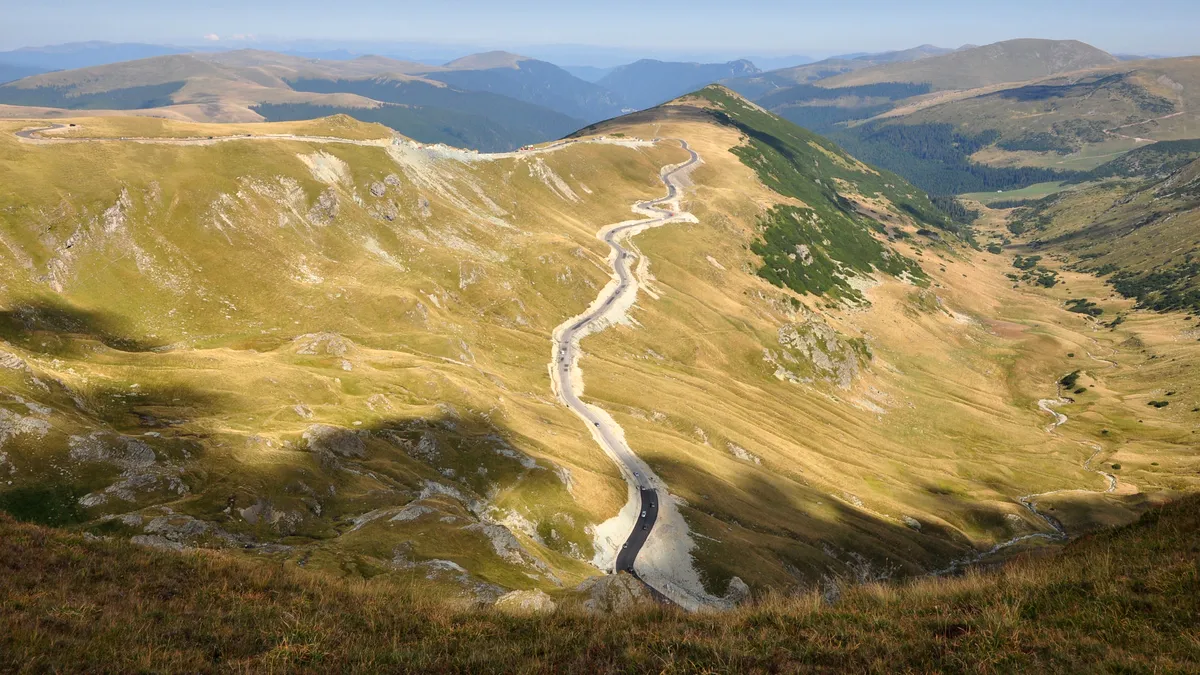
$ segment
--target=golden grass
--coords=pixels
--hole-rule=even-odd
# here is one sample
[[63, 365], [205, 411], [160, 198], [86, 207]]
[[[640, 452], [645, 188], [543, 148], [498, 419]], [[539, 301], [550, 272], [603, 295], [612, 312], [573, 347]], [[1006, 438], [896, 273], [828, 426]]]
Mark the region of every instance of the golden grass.
[[[182, 138], [201, 139], [251, 135], [288, 135], [342, 138], [350, 140], [366, 140], [389, 139], [395, 133], [382, 125], [360, 122], [343, 114], [310, 120], [287, 122], [233, 123], [203, 123], [144, 116], [120, 115], [98, 117], [77, 115], [50, 119], [45, 124], [77, 125], [45, 134], [50, 138]], [[29, 127], [34, 120], [1, 120], [0, 127], [4, 133], [24, 127]]]
[[445, 601], [421, 585], [399, 586], [386, 581], [350, 582], [214, 552], [163, 554], [115, 541], [101, 541], [0, 519], [0, 669], [15, 672], [320, 672], [731, 673], [835, 671], [872, 672], [1191, 672], [1200, 667], [1200, 500], [1193, 497], [1147, 514], [1139, 523], [1078, 540], [1058, 555], [1019, 559], [996, 571], [902, 584], [853, 585], [842, 579], [790, 597], [775, 592], [725, 614], [687, 614], [664, 607], [638, 607], [610, 616], [586, 616], [569, 594], [559, 595], [560, 609], [549, 615], [520, 617]]
[[[376, 521], [349, 535], [350, 517], [406, 504], [430, 481], [460, 481], [505, 511], [519, 514], [547, 537], [545, 545], [518, 531], [521, 541], [568, 584], [592, 573], [587, 526], [612, 516], [625, 500], [625, 485], [574, 416], [552, 400], [546, 368], [551, 329], [587, 305], [607, 280], [607, 247], [593, 236], [602, 225], [631, 218], [630, 203], [661, 194], [658, 168], [683, 157], [669, 142], [648, 150], [582, 145], [544, 156], [544, 163], [573, 188], [578, 202], [556, 196], [523, 159], [438, 167], [441, 190], [407, 174], [379, 148], [276, 140], [189, 147], [110, 143], [34, 146], [0, 138], [3, 310], [53, 296], [103, 317], [105, 329], [169, 351], [122, 350], [83, 330], [16, 333], [12, 349], [55, 389], [48, 396], [16, 371], [0, 370], [0, 387], [54, 408], [56, 429], [45, 441], [4, 448], [24, 471], [18, 481], [61, 481], [52, 468], [66, 459], [67, 438], [99, 428], [163, 434], [162, 451], [178, 462], [189, 448], [188, 497], [108, 504], [88, 517], [165, 507], [262, 539], [292, 543], [320, 569], [355, 577], [387, 572], [395, 546], [424, 537], [417, 554], [460, 563], [483, 579], [511, 587], [555, 587], [500, 560], [483, 539], [461, 540], [454, 523], [412, 527]], [[1139, 317], [1109, 335], [1062, 308], [1062, 290], [1013, 289], [1005, 276], [1011, 259], [922, 243], [902, 246], [934, 279], [928, 292], [890, 279], [867, 291], [873, 307], [856, 310], [774, 288], [753, 273], [759, 261], [747, 250], [763, 210], [783, 201], [727, 150], [741, 142], [735, 132], [711, 124], [671, 121], [626, 129], [630, 137], [686, 137], [704, 158], [685, 200], [701, 223], [657, 228], [635, 239], [656, 279], [632, 313], [639, 327], [619, 327], [584, 341], [586, 396], [615, 413], [633, 446], [688, 504], [683, 511], [697, 537], [696, 559], [714, 590], [735, 573], [757, 588], [795, 586], [854, 564], [850, 552], [864, 555], [880, 570], [917, 574], [1018, 534], [1046, 529], [1014, 500], [1020, 495], [1066, 488], [1097, 489], [1100, 477], [1083, 469], [1088, 440], [1105, 445], [1100, 461], [1125, 461], [1129, 481], [1149, 496], [1114, 495], [1095, 508], [1068, 495], [1052, 504], [1078, 529], [1133, 519], [1153, 502], [1194, 487], [1191, 432], [1180, 409], [1149, 413], [1142, 398], [1165, 382], [1185, 382], [1196, 345], [1171, 346], [1178, 368], [1151, 370], [1126, 340], [1155, 341], [1155, 317]], [[801, 319], [793, 302], [801, 302], [844, 336], [867, 340], [876, 359], [847, 391], [820, 380], [807, 386], [776, 380], [762, 350], [779, 350], [779, 325]], [[1097, 393], [1066, 409], [1073, 422], [1051, 436], [1036, 405], [1095, 343], [1120, 366], [1092, 373]], [[350, 472], [332, 471], [304, 450], [301, 432], [315, 422], [363, 430], [369, 455]], [[291, 534], [222, 514], [231, 493], [240, 509], [265, 499], [281, 510], [310, 513], [300, 486], [331, 496]], [[449, 449], [436, 461], [415, 457], [385, 436], [398, 429], [417, 439], [427, 430]], [[349, 341], [346, 356], [299, 354], [296, 337], [328, 331]], [[320, 151], [345, 163], [347, 176], [325, 185], [296, 157]], [[370, 186], [397, 173], [394, 222], [374, 216]], [[132, 203], [126, 233], [105, 239], [98, 224], [126, 189]], [[304, 215], [326, 189], [338, 193], [342, 210], [331, 225], [315, 226]], [[195, 125], [97, 121], [116, 135], [142, 128], [193, 134]], [[540, 463], [531, 471], [494, 454], [494, 436]], [[47, 293], [43, 279], [53, 259], [67, 264], [63, 294]], [[90, 492], [112, 477], [89, 466], [77, 485]], [[285, 180], [299, 187], [296, 202], [264, 190]], [[64, 253], [65, 241], [80, 226], [96, 235]], [[762, 465], [735, 458], [730, 443], [754, 453]], [[146, 428], [143, 415], [179, 423]], [[570, 470], [570, 490], [550, 469]], [[73, 393], [96, 411], [80, 413]]]

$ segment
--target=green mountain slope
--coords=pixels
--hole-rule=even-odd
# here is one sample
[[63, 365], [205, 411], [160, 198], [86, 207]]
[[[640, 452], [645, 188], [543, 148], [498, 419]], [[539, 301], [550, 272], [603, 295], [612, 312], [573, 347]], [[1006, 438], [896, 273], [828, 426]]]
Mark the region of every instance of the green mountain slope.
[[618, 97], [600, 86], [580, 79], [551, 63], [519, 57], [509, 64], [498, 67], [489, 62], [456, 61], [447, 65], [448, 70], [426, 73], [429, 79], [442, 81], [460, 90], [490, 92], [540, 106], [588, 123], [619, 115], [622, 107]]
[[[925, 277], [919, 266], [880, 243], [873, 235], [889, 231], [877, 221], [862, 214], [847, 195], [881, 200], [922, 225], [951, 230], [956, 228], [947, 215], [932, 205], [927, 196], [898, 176], [868, 167], [825, 138], [799, 127], [751, 103], [721, 85], [711, 85], [680, 101], [684, 103], [694, 97], [709, 103], [696, 111], [747, 136], [748, 144], [733, 151], [773, 192], [802, 201], [804, 207], [780, 206], [766, 215], [761, 224], [762, 237], [752, 248], [764, 261], [758, 273], [774, 284], [803, 293], [853, 299], [862, 299], [848, 280], [855, 273], [881, 272], [921, 280]], [[603, 124], [583, 129], [579, 134], [604, 133], [608, 126]], [[662, 111], [648, 111], [642, 124], [650, 122]]]
[[[873, 232], [886, 231], [875, 221], [859, 215], [852, 204], [837, 191], [845, 184], [863, 197], [885, 197], [893, 205], [917, 218], [920, 223], [950, 227], [949, 220], [930, 203], [926, 195], [894, 175], [883, 174], [863, 165], [830, 142], [766, 112], [720, 87], [708, 87], [697, 94], [717, 105], [716, 118], [748, 135], [751, 144], [735, 151], [745, 164], [756, 171], [763, 183], [780, 194], [801, 200], [807, 208], [780, 207], [766, 218], [763, 239], [754, 249], [765, 261], [759, 273], [772, 282], [805, 293], [858, 296], [843, 276], [846, 269], [870, 273], [874, 268], [892, 275], [923, 279], [924, 275], [916, 263], [892, 252], [874, 238]], [[809, 256], [795, 255], [802, 246]]]
[[[1137, 301], [1138, 306], [1159, 311], [1185, 311], [1200, 314], [1200, 160], [1195, 160], [1148, 184], [1123, 182], [1105, 184], [1048, 197], [1011, 215], [1010, 230], [1020, 234], [1034, 252], [1067, 256], [1073, 268], [1103, 276], [1118, 293]], [[1150, 164], [1137, 163], [1137, 171], [1150, 170]], [[1164, 170], [1160, 161], [1156, 161], [1154, 172]]]
[[1128, 152], [1104, 164], [1089, 172], [1089, 177], [1096, 178], [1122, 177], [1127, 178], [1143, 177], [1161, 179], [1195, 160], [1200, 158], [1200, 139], [1161, 141]]
[[751, 62], [743, 60], [717, 64], [666, 62], [650, 59], [644, 59], [614, 69], [598, 81], [599, 85], [617, 94], [625, 106], [635, 109], [644, 109], [670, 100], [711, 83], [730, 78], [740, 77], [760, 72]]
[[[344, 113], [364, 121], [382, 123], [410, 137], [488, 151], [511, 150], [526, 144], [559, 138], [592, 120], [609, 116], [619, 111], [607, 92], [542, 62], [518, 58], [512, 65], [496, 68], [490, 60], [468, 59], [443, 68], [376, 57], [363, 57], [347, 61], [316, 60], [255, 50], [240, 50], [213, 54], [170, 55], [76, 70], [43, 74], [0, 86], [0, 104], [65, 109], [112, 109], [121, 110], [170, 108], [169, 114], [202, 121], [295, 120]], [[558, 110], [578, 111], [580, 118], [572, 117]]]
[[[1186, 140], [1200, 135], [1197, 114], [1200, 59], [1190, 57], [1126, 63], [1095, 69], [1079, 76], [1049, 78], [1029, 83], [945, 96], [890, 101], [877, 107], [844, 108], [839, 111], [843, 122], [827, 132], [861, 158], [893, 169], [931, 192], [972, 192], [1016, 189], [1038, 182], [1087, 178], [1094, 169], [1150, 142]], [[805, 124], [794, 112], [805, 108], [783, 107], [779, 112]], [[1133, 159], [1121, 169], [1105, 169], [1127, 174], [1139, 160]], [[820, 100], [805, 105], [822, 105]]]
[[968, 89], [1006, 82], [1020, 82], [1061, 73], [1115, 64], [1118, 60], [1108, 53], [1081, 42], [1070, 40], [1016, 39], [907, 62], [880, 65], [824, 79], [821, 86], [838, 87], [887, 82], [929, 83], [936, 89]]
[[[524, 145], [562, 137], [579, 128], [584, 122], [549, 109], [494, 93], [462, 90], [419, 81], [381, 77], [368, 79], [300, 79], [288, 81], [289, 86], [296, 91], [328, 94], [347, 93], [378, 101], [406, 106], [412, 121], [389, 116], [402, 114], [393, 110], [369, 111], [339, 110], [367, 122], [381, 122], [417, 140], [433, 140], [426, 128], [445, 129], [443, 135], [461, 140], [455, 144], [487, 151], [511, 150]], [[263, 112], [268, 119], [283, 119]]]
[[[942, 194], [1018, 189], [1039, 182], [1070, 180], [1137, 144], [1134, 139], [1153, 130], [1156, 138], [1179, 138], [1189, 123], [1185, 98], [1193, 77], [1186, 59], [1173, 63], [1120, 64], [1112, 57], [1084, 44], [1070, 41], [1017, 40], [873, 67], [760, 93], [757, 103], [802, 126], [830, 136], [860, 159], [898, 172], [928, 192]], [[1088, 70], [1083, 76], [1055, 77], [1055, 72]], [[937, 94], [937, 90], [968, 90], [981, 89]]]

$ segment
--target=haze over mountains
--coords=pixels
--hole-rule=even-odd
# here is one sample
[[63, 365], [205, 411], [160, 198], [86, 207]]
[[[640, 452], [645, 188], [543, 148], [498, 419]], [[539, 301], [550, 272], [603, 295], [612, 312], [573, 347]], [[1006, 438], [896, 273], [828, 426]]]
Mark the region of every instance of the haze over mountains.
[[[929, 92], [1028, 81], [1058, 73], [1117, 64], [1116, 58], [1079, 42], [1016, 40], [980, 48], [969, 46], [953, 50], [926, 45], [902, 51], [842, 57], [763, 73], [750, 61], [709, 64], [644, 60], [611, 69], [584, 72], [586, 80], [550, 63], [504, 52], [486, 52], [434, 65], [367, 55], [346, 60], [315, 59], [255, 50], [163, 55], [32, 77], [0, 87], [0, 103], [41, 108], [131, 109], [204, 121], [287, 120], [341, 112], [388, 125], [416, 139], [492, 151], [557, 138], [578, 127], [628, 111], [650, 107], [717, 80], [797, 122], [823, 132], [851, 120], [869, 117], [901, 106], [900, 101]], [[86, 44], [0, 54], [14, 79], [31, 69], [148, 54], [167, 49], [150, 45]]]

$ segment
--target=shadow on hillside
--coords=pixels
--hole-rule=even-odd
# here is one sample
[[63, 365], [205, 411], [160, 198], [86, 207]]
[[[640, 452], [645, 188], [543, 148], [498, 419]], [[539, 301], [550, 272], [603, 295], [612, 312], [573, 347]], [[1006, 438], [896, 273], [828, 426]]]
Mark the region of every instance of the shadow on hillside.
[[226, 394], [202, 389], [191, 384], [170, 382], [152, 383], [133, 382], [128, 385], [119, 385], [108, 382], [86, 384], [75, 390], [78, 403], [104, 423], [121, 432], [141, 432], [170, 429], [229, 411], [231, 402]]
[[59, 299], [30, 298], [14, 301], [7, 308], [0, 308], [0, 338], [30, 351], [55, 355], [66, 355], [75, 350], [75, 343], [80, 340], [97, 341], [112, 349], [128, 352], [145, 352], [158, 345], [129, 335], [123, 330], [121, 318], [112, 313], [83, 309], [72, 306]]
[[[825, 493], [808, 486], [771, 476], [769, 467], [748, 466], [732, 478], [707, 474], [691, 465], [656, 457], [649, 463], [674, 493], [687, 499], [683, 512], [694, 511], [758, 538], [782, 566], [802, 574], [801, 584], [811, 584], [828, 572], [852, 577], [893, 576], [920, 576], [946, 567], [953, 561], [978, 552], [958, 529], [936, 523], [920, 522], [920, 529], [853, 505], [854, 495]], [[1006, 532], [1005, 511], [952, 494], [930, 494], [943, 504], [932, 511], [945, 513], [947, 520], [977, 524], [994, 532]], [[704, 561], [713, 588], [721, 589], [737, 571], [738, 553], [713, 544], [725, 559]], [[813, 551], [821, 552], [827, 560], [824, 569], [813, 564]], [[730, 536], [731, 542], [743, 539], [736, 533]]]

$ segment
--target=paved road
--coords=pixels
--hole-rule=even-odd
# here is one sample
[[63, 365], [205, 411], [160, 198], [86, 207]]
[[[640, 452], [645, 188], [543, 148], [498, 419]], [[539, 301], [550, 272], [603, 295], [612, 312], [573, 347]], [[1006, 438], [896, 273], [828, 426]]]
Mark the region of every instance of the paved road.
[[54, 124], [14, 132], [15, 136], [29, 142], [41, 144], [69, 144], [103, 142], [131, 142], [143, 144], [178, 145], [211, 145], [219, 142], [277, 140], [287, 140], [385, 147], [391, 145], [409, 145], [419, 148], [435, 149], [439, 148], [457, 153], [463, 158], [493, 159], [522, 157], [550, 153], [578, 144], [605, 144], [628, 145], [632, 139], [600, 137], [596, 138], [562, 140], [540, 146], [506, 152], [485, 153], [448, 146], [440, 143], [425, 144], [395, 135], [389, 138], [359, 140], [338, 137], [264, 133], [208, 136], [166, 137], [98, 137], [46, 135], [45, 133], [67, 128], [67, 124]]
[[[638, 518], [616, 559], [614, 569], [632, 572], [636, 558], [657, 521], [659, 496], [643, 465], [623, 441], [618, 438], [618, 428], [609, 428], [606, 420], [598, 419], [580, 400], [571, 383], [570, 370], [576, 358], [577, 335], [626, 294], [636, 292], [631, 269], [634, 257], [616, 241], [630, 229], [663, 224], [672, 221], [678, 214], [662, 209], [661, 205], [676, 198], [680, 191], [677, 179], [679, 173], [699, 161], [699, 156], [681, 139], [680, 144], [689, 154], [689, 160], [664, 173], [662, 178], [667, 188], [667, 196], [637, 204], [641, 208], [661, 211], [662, 215], [614, 228], [606, 233], [604, 240], [615, 252], [614, 269], [619, 283], [594, 311], [580, 318], [560, 333], [556, 346], [556, 355], [560, 378], [559, 396], [569, 407], [597, 432], [600, 441], [618, 461], [627, 480], [639, 490]], [[121, 141], [156, 144], [203, 144], [241, 140], [303, 140], [346, 143], [358, 145], [385, 145], [396, 143], [396, 139], [362, 141], [338, 138], [297, 136], [288, 134], [221, 136], [213, 138], [60, 138], [40, 136], [41, 132], [64, 128], [61, 123], [45, 127], [16, 131], [16, 136], [33, 142], [73, 143], [103, 141]], [[615, 142], [604, 139], [571, 139], [516, 153], [502, 153], [493, 156], [510, 156], [551, 152], [578, 143]]]
[[677, 180], [679, 173], [699, 161], [698, 155], [681, 139], [680, 144], [690, 155], [689, 160], [663, 174], [662, 178], [667, 187], [667, 196], [638, 204], [641, 208], [662, 210], [661, 216], [631, 223], [609, 230], [603, 238], [616, 254], [613, 265], [618, 284], [593, 311], [580, 317], [558, 335], [555, 347], [556, 368], [559, 382], [559, 398], [595, 431], [600, 442], [610, 454], [618, 460], [625, 478], [638, 489], [638, 519], [615, 560], [614, 571], [632, 571], [637, 556], [649, 535], [657, 519], [660, 496], [639, 460], [606, 422], [595, 415], [579, 398], [571, 382], [570, 372], [577, 356], [577, 336], [591, 324], [601, 318], [612, 305], [627, 294], [636, 292], [631, 269], [634, 257], [616, 241], [620, 235], [631, 229], [661, 224], [671, 221], [677, 214], [660, 209], [660, 205], [676, 198], [680, 189]]
[[144, 144], [175, 145], [210, 145], [214, 143], [253, 140], [294, 140], [385, 147], [397, 142], [395, 138], [383, 138], [363, 140], [321, 136], [309, 136], [289, 134], [248, 134], [205, 136], [171, 137], [95, 137], [42, 135], [45, 133], [67, 128], [66, 124], [53, 124], [49, 126], [21, 130], [14, 133], [15, 137], [41, 144], [70, 144], [104, 142], [130, 142]]
[[32, 140], [37, 139], [33, 134], [46, 131], [50, 131], [65, 128], [66, 125], [59, 124], [55, 124], [48, 127], [43, 127], [27, 129], [15, 132], [16, 137]]

